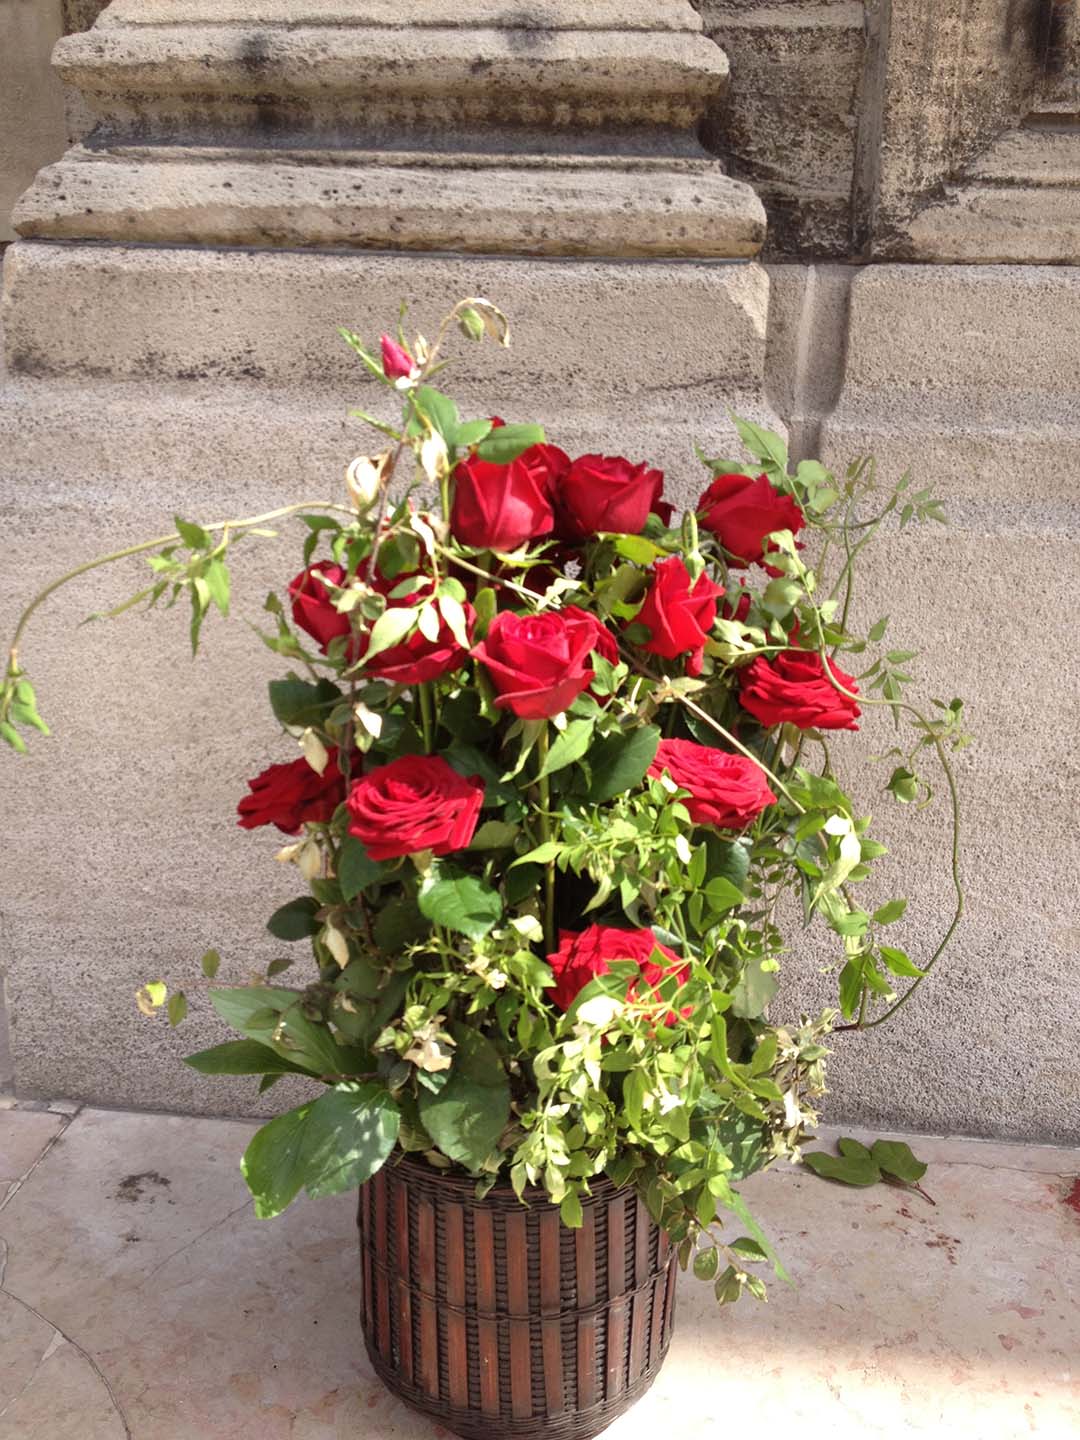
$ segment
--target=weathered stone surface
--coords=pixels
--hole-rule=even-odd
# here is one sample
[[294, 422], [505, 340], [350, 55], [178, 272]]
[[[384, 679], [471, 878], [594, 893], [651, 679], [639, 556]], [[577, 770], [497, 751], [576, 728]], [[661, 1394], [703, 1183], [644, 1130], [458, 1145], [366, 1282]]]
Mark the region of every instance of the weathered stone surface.
[[610, 125], [654, 124], [686, 129], [726, 83], [727, 63], [722, 51], [697, 33], [472, 29], [177, 25], [105, 27], [65, 38], [54, 51], [54, 62], [65, 82], [77, 88], [111, 129], [179, 126], [192, 136], [202, 128], [323, 129], [466, 125], [492, 121], [565, 130]]
[[606, 29], [701, 31], [701, 20], [688, 0], [590, 0], [586, 6], [575, 0], [530, 0], [525, 4], [514, 4], [509, 0], [351, 0], [198, 0], [113, 0], [102, 26], [191, 24], [196, 23], [384, 26], [390, 28], [474, 28], [591, 30]]
[[723, 174], [713, 161], [615, 162], [495, 157], [357, 155], [350, 164], [338, 157], [282, 160], [276, 153], [159, 161], [151, 155], [98, 158], [77, 151], [41, 173], [14, 217], [19, 234], [30, 237], [145, 241], [168, 244], [241, 245], [604, 256], [753, 256], [766, 235], [764, 210], [751, 188]]
[[37, 170], [58, 158], [67, 144], [62, 90], [48, 63], [51, 51], [62, 30], [59, 0], [17, 0], [0, 6], [0, 246], [15, 237], [8, 220], [14, 203], [30, 183]]
[[[841, 1113], [871, 1124], [900, 1109], [912, 1124], [1004, 1134], [1076, 1137], [1080, 1112], [1080, 1069], [1070, 1037], [1077, 1005], [1077, 930], [1070, 878], [1080, 865], [1080, 848], [1071, 816], [1080, 772], [1071, 746], [1061, 744], [1060, 723], [1075, 713], [1080, 684], [1072, 632], [1080, 604], [1080, 388], [1071, 341], [1080, 317], [1080, 272], [1073, 268], [881, 266], [860, 273], [853, 284], [844, 388], [836, 411], [824, 421], [824, 453], [836, 465], [872, 452], [888, 477], [911, 468], [917, 485], [933, 485], [951, 517], [949, 529], [888, 534], [865, 573], [857, 614], [863, 622], [891, 613], [890, 641], [921, 652], [918, 666], [927, 694], [967, 699], [976, 743], [957, 764], [964, 810], [962, 856], [969, 911], [955, 943], [914, 1002], [883, 1035], [887, 1051], [849, 1036], [834, 1068], [834, 1102]], [[917, 961], [932, 954], [950, 908], [946, 817], [940, 783], [934, 809], [921, 819], [883, 805], [877, 824], [891, 848], [889, 892], [913, 897], [897, 939]], [[869, 718], [851, 754], [879, 753], [893, 743], [888, 722]], [[788, 980], [813, 985], [813, 956], [807, 955]]]
[[[751, 264], [660, 263], [623, 269], [585, 261], [429, 258], [421, 270], [404, 257], [206, 251], [51, 245], [20, 241], [5, 258], [5, 320], [8, 362], [13, 373], [80, 378], [255, 380], [288, 388], [304, 385], [352, 387], [357, 364], [334, 334], [340, 323], [367, 328], [371, 317], [395, 314], [400, 298], [416, 304], [418, 325], [429, 325], [462, 294], [486, 294], [505, 304], [517, 324], [518, 346], [512, 370], [493, 349], [476, 347], [462, 366], [467, 381], [504, 380], [535, 407], [551, 395], [580, 398], [580, 376], [588, 366], [590, 403], [600, 410], [633, 394], [646, 413], [681, 384], [719, 405], [725, 385], [754, 385], [762, 374], [768, 287], [766, 272]], [[603, 365], [592, 363], [603, 346]]]
[[865, 19], [863, 3], [733, 5], [722, 0], [702, 0], [701, 10], [708, 35], [724, 48], [732, 63], [732, 83], [722, 100], [711, 111], [705, 134], [707, 142], [725, 160], [732, 172], [752, 184], [763, 198], [770, 219], [769, 254], [845, 255], [851, 249], [852, 199], [865, 47]]
[[973, 0], [962, 6], [942, 6], [938, 0], [914, 0], [909, 4], [891, 7], [881, 46], [879, 72], [867, 91], [868, 101], [880, 117], [872, 115], [866, 155], [864, 231], [875, 257], [903, 253], [907, 223], [940, 183], [961, 171], [999, 134], [1015, 126], [1030, 107], [1041, 83], [1046, 54], [1046, 8], [1043, 0]]

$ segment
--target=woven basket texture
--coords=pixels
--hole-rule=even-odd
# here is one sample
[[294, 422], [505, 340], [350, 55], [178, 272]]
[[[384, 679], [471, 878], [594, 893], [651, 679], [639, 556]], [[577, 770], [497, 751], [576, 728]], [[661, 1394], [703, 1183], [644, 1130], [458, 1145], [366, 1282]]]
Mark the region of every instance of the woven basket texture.
[[397, 1156], [361, 1189], [358, 1217], [363, 1275], [363, 1329], [368, 1352], [377, 1374], [397, 1397], [468, 1440], [496, 1440], [500, 1437], [547, 1437], [551, 1440], [590, 1440], [639, 1399], [657, 1375], [672, 1337], [677, 1268], [675, 1253], [632, 1189], [617, 1189], [605, 1178], [591, 1183], [592, 1197], [583, 1198], [582, 1228], [569, 1230], [542, 1192], [530, 1192], [524, 1205], [506, 1185], [477, 1200], [473, 1181], [434, 1170], [416, 1157]]

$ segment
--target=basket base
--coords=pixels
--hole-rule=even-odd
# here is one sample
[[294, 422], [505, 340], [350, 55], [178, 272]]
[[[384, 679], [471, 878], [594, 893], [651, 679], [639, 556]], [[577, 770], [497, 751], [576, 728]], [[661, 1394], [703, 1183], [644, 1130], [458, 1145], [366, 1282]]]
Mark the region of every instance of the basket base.
[[582, 1410], [518, 1420], [497, 1416], [486, 1416], [474, 1410], [454, 1410], [404, 1381], [399, 1372], [365, 1341], [365, 1348], [376, 1374], [389, 1391], [410, 1408], [465, 1440], [559, 1440], [592, 1440], [634, 1406], [651, 1387], [663, 1365], [667, 1348], [655, 1364], [617, 1397]]

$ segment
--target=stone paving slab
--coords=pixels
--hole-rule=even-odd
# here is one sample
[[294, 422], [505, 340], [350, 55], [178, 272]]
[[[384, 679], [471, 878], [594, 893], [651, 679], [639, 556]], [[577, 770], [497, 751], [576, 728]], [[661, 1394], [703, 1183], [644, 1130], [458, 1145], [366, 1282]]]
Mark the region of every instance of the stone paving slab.
[[[299, 1203], [276, 1222], [255, 1222], [236, 1164], [251, 1123], [85, 1109], [57, 1137], [40, 1128], [43, 1159], [0, 1208], [0, 1440], [408, 1440], [430, 1440], [447, 1432], [404, 1409], [375, 1379], [361, 1347], [352, 1198]], [[650, 1395], [606, 1433], [613, 1440], [639, 1440], [677, 1424], [680, 1440], [703, 1440], [729, 1432], [846, 1437], [1011, 1440], [1031, 1434], [1063, 1440], [1080, 1428], [1080, 1151], [931, 1138], [911, 1141], [931, 1166], [923, 1185], [934, 1202], [888, 1187], [854, 1192], [788, 1167], [755, 1178], [744, 1188], [795, 1276], [795, 1288], [773, 1284], [770, 1303], [717, 1311], [707, 1287], [681, 1280], [675, 1340], [666, 1367]], [[26, 1157], [27, 1114], [0, 1109], [0, 1153]]]

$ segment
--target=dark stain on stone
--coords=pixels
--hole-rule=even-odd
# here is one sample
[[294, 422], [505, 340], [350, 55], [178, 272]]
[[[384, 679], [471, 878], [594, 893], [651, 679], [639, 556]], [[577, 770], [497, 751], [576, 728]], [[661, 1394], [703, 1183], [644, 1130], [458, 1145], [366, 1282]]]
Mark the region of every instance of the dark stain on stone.
[[1078, 1216], [1080, 1216], [1080, 1176], [1077, 1176], [1069, 1192], [1064, 1198], [1064, 1204], [1075, 1211]]
[[168, 1189], [171, 1185], [171, 1181], [156, 1171], [150, 1171], [130, 1175], [120, 1182], [113, 1198], [133, 1204], [145, 1198], [150, 1204], [154, 1203], [155, 1196], [148, 1192], [152, 1189]]

